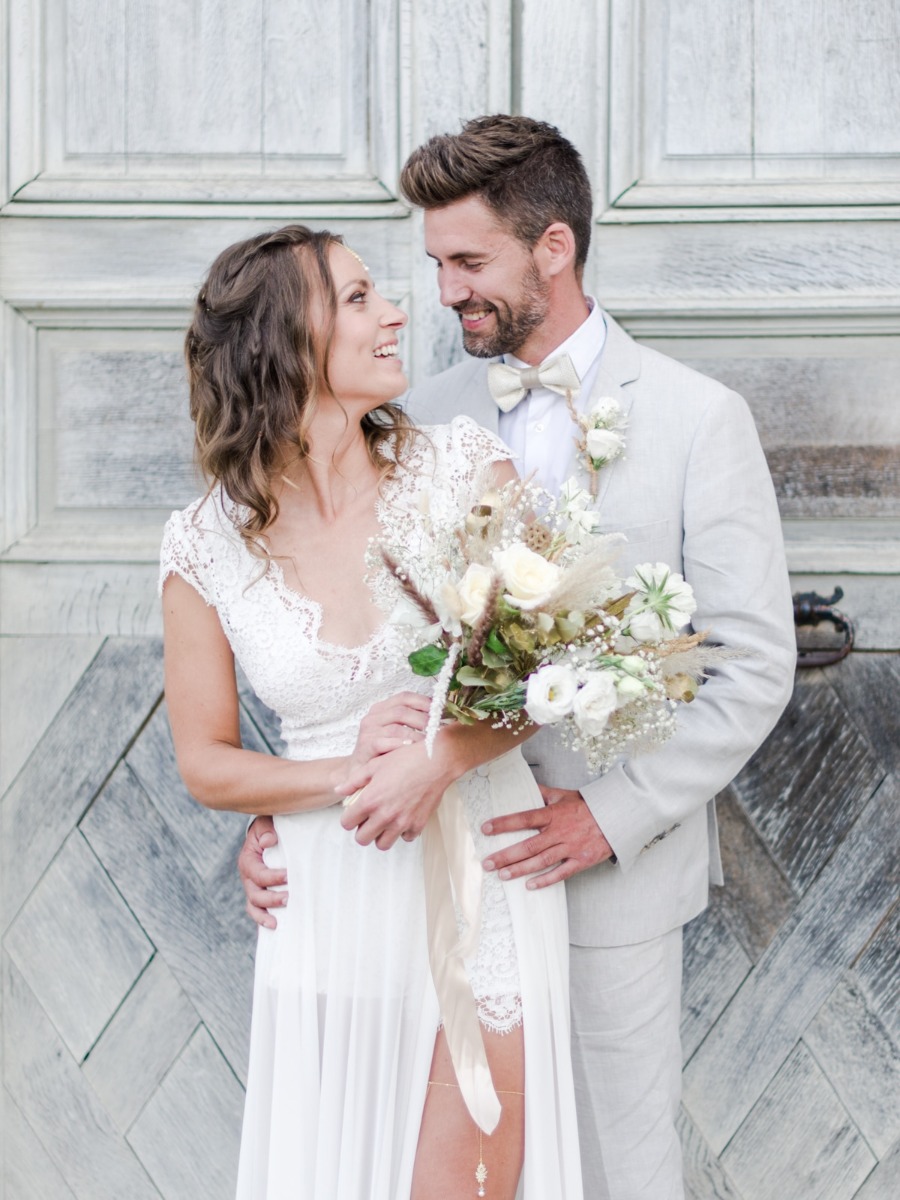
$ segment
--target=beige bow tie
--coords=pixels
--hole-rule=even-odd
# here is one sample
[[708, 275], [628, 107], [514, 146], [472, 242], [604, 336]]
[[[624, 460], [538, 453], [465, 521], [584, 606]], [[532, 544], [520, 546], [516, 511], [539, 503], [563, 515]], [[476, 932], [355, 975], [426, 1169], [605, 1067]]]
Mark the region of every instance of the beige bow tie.
[[537, 367], [518, 368], [502, 363], [489, 364], [487, 381], [492, 396], [502, 412], [508, 413], [519, 403], [531, 388], [544, 387], [561, 395], [578, 393], [580, 386], [580, 379], [568, 355], [563, 354]]

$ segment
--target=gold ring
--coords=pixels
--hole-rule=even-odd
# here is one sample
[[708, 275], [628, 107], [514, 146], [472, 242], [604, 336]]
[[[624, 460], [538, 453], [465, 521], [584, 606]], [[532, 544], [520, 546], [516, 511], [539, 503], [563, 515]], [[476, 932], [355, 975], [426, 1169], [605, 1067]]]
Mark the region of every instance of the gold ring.
[[351, 794], [343, 799], [342, 803], [344, 807], [350, 807], [358, 800], [364, 790], [363, 786]]

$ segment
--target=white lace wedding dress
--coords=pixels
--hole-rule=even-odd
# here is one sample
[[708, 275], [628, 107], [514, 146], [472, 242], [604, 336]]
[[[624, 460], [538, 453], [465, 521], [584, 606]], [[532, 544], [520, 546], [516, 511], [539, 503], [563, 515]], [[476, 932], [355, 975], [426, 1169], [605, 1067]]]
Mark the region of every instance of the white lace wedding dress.
[[[340, 824], [341, 805], [275, 818], [280, 844], [266, 856], [288, 870], [290, 898], [275, 931], [259, 930], [249, 1068], [237, 1190], [238, 1200], [406, 1200], [440, 1012], [428, 969], [421, 841], [399, 842], [388, 852], [360, 846]], [[248, 552], [232, 524], [233, 503], [218, 490], [169, 519], [162, 548], [160, 586], [172, 572], [184, 577], [215, 609], [238, 661], [258, 694], [280, 717], [287, 758], [302, 760], [350, 754], [360, 720], [374, 702], [402, 690], [422, 690], [429, 684], [411, 673], [396, 629], [386, 622], [363, 647], [347, 648], [320, 640], [321, 609], [288, 587], [276, 562], [266, 565]], [[524, 1200], [582, 1200], [570, 1053], [565, 896], [560, 885], [535, 892], [485, 873], [478, 954], [468, 967], [482, 1025], [502, 1033], [523, 1022], [526, 1054], [525, 1161], [518, 1195]], [[462, 416], [448, 426], [429, 427], [383, 490], [378, 519], [394, 536], [421, 521], [421, 493], [427, 491], [431, 510], [457, 511], [484, 464], [510, 457], [505, 445]], [[479, 858], [490, 852], [479, 825], [490, 815], [542, 804], [532, 776], [517, 749], [463, 777], [460, 786]], [[473, 1129], [472, 1196], [476, 1195], [477, 1140]], [[490, 1200], [490, 1142], [485, 1138], [486, 1192]]]

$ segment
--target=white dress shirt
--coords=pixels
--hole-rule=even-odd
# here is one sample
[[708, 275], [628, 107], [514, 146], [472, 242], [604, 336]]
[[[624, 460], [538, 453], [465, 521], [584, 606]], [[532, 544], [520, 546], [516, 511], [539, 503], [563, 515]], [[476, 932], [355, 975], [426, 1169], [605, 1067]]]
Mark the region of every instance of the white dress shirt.
[[[557, 496], [570, 473], [570, 462], [577, 433], [564, 397], [542, 386], [531, 390], [511, 412], [499, 414], [499, 435], [517, 455], [516, 467], [523, 478], [534, 472], [538, 483]], [[577, 411], [584, 411], [596, 379], [606, 337], [606, 328], [600, 308], [594, 298], [589, 296], [590, 314], [574, 333], [545, 358], [545, 362], [563, 354], [568, 354], [581, 381], [580, 391], [572, 400]], [[518, 368], [529, 366], [508, 353], [501, 361]], [[563, 446], [571, 453], [560, 453]]]

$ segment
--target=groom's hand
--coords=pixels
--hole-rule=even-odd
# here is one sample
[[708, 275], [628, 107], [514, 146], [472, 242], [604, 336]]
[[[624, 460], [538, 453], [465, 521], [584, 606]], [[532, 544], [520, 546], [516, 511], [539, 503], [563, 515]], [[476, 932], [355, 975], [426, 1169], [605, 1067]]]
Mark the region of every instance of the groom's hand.
[[541, 786], [545, 807], [496, 817], [483, 824], [482, 831], [487, 835], [533, 830], [536, 834], [492, 855], [482, 863], [486, 870], [496, 870], [503, 880], [529, 875], [536, 875], [525, 885], [530, 889], [542, 888], [561, 881], [613, 857], [613, 852], [584, 799], [578, 791]]
[[248, 830], [238, 857], [238, 870], [246, 897], [246, 908], [249, 915], [257, 924], [273, 930], [278, 924], [271, 910], [287, 903], [286, 882], [287, 878], [285, 870], [268, 868], [263, 860], [263, 851], [276, 844], [278, 840], [271, 816], [257, 816]]

